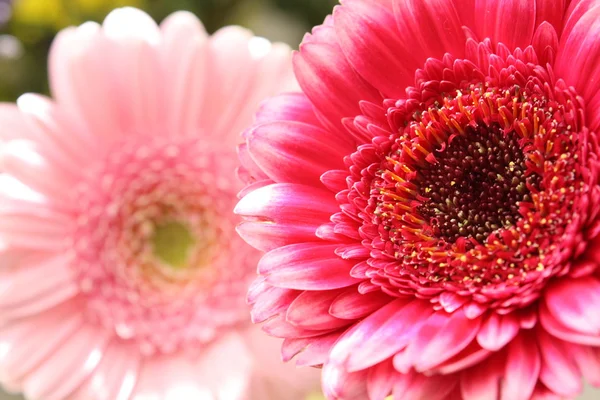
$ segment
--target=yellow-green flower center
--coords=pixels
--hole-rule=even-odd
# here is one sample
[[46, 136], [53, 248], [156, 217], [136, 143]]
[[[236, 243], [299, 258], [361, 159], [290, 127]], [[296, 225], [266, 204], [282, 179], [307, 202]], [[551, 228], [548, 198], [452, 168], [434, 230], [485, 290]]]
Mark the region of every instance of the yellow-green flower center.
[[181, 269], [186, 268], [189, 264], [189, 259], [195, 244], [196, 240], [186, 225], [177, 221], [168, 221], [156, 225], [152, 237], [152, 244], [155, 256], [163, 262], [175, 269]]

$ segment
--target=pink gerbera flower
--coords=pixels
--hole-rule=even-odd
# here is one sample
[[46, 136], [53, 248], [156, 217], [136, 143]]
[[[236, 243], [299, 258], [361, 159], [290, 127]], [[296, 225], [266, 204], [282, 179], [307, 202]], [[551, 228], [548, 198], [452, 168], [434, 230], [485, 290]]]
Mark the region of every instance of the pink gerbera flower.
[[12, 391], [23, 391], [29, 399], [60, 400], [170, 399], [229, 400], [303, 399], [314, 383], [309, 374], [291, 379], [294, 372], [274, 365], [278, 360], [277, 342], [271, 345], [253, 332], [244, 298], [259, 253], [237, 238], [232, 212], [240, 186], [231, 176], [236, 167], [235, 147], [242, 127], [249, 123], [260, 98], [294, 86], [287, 47], [256, 38], [241, 28], [227, 27], [209, 38], [194, 15], [177, 12], [159, 27], [144, 13], [134, 9], [121, 9], [110, 14], [102, 26], [92, 23], [60, 32], [50, 54], [50, 79], [54, 100], [37, 95], [23, 95], [15, 106], [1, 105], [0, 114], [3, 136], [10, 141], [3, 147], [0, 204], [0, 382]]
[[241, 150], [242, 176], [250, 184], [235, 211], [246, 219], [237, 230], [246, 241], [266, 253], [258, 265], [260, 276], [249, 293], [254, 319], [271, 335], [284, 338], [283, 353], [287, 360], [296, 355], [300, 365], [323, 366], [323, 386], [328, 399], [383, 399], [392, 393], [394, 400], [489, 399], [513, 400], [574, 398], [581, 390], [582, 376], [600, 386], [600, 254], [600, 188], [598, 184], [598, 132], [600, 124], [600, 1], [486, 0], [347, 0], [304, 40], [294, 60], [295, 72], [304, 93], [277, 97], [264, 105]]

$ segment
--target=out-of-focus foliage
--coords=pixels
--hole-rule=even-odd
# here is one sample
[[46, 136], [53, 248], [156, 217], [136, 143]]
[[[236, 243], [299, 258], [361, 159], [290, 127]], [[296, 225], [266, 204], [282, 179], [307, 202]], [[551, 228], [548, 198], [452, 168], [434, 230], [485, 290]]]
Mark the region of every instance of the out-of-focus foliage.
[[277, 41], [285, 41], [294, 47], [298, 45], [304, 33], [313, 26], [321, 23], [326, 15], [330, 13], [337, 0], [11, 0], [0, 0], [0, 101], [13, 101], [21, 94], [27, 92], [48, 93], [46, 62], [48, 50], [54, 37], [59, 30], [70, 25], [76, 25], [89, 20], [101, 22], [111, 9], [123, 6], [134, 6], [143, 9], [159, 21], [176, 10], [188, 10], [199, 16], [210, 33], [225, 25], [234, 24], [248, 27], [258, 34]]

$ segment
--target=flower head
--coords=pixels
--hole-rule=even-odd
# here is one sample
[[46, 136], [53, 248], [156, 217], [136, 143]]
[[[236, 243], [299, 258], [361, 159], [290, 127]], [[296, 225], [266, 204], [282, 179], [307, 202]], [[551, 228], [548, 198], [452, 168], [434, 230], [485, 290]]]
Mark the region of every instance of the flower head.
[[240, 147], [243, 177], [249, 185], [235, 211], [246, 219], [237, 230], [246, 241], [266, 253], [258, 265], [260, 276], [249, 293], [254, 319], [271, 335], [285, 338], [283, 352], [286, 359], [296, 356], [301, 365], [323, 365], [323, 388], [329, 399], [428, 399], [515, 399], [573, 397], [581, 390], [581, 376], [600, 385], [600, 274], [597, 254], [600, 196], [598, 181], [599, 80], [599, 2], [403, 0], [383, 1], [347, 0], [305, 39], [294, 59], [295, 74], [304, 93], [274, 97], [259, 110], [257, 124], [246, 133], [247, 143]]
[[0, 285], [0, 381], [11, 390], [23, 391], [29, 399], [280, 399], [280, 392], [301, 400], [314, 381], [308, 375], [292, 381], [278, 368], [269, 367], [277, 357], [277, 346], [257, 336], [249, 321], [245, 297], [257, 259], [257, 252], [235, 235], [237, 220], [231, 213], [241, 186], [233, 176], [237, 164], [235, 150], [241, 128], [249, 123], [260, 99], [294, 85], [287, 47], [256, 38], [241, 28], [227, 26], [209, 38], [193, 14], [175, 13], [159, 27], [144, 12], [131, 8], [115, 10], [101, 25], [90, 23], [60, 32], [49, 57], [52, 99], [32, 94], [22, 96], [15, 105], [4, 104], [0, 108], [3, 136], [0, 211], [1, 274]]

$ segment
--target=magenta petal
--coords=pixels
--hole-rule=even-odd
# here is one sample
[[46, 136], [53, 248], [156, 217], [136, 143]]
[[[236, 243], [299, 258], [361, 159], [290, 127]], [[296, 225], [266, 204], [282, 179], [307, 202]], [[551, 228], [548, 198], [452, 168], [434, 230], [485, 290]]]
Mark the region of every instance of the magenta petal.
[[541, 302], [539, 311], [540, 321], [545, 330], [554, 336], [566, 341], [581, 344], [593, 346], [600, 346], [600, 337], [597, 335], [592, 335], [580, 333], [564, 325], [557, 319], [553, 315], [548, 309], [548, 308], [544, 302]]
[[296, 121], [320, 127], [320, 123], [314, 112], [312, 105], [306, 96], [302, 93], [286, 93], [270, 98], [262, 103], [256, 115], [256, 124], [260, 124], [268, 122], [279, 121]]
[[600, 348], [598, 347], [585, 346], [569, 344], [565, 343], [569, 353], [573, 358], [578, 367], [579, 370], [587, 382], [596, 387], [600, 387]]
[[329, 312], [329, 309], [333, 300], [340, 294], [341, 290], [333, 290], [329, 291], [324, 291], [312, 292], [306, 291], [299, 295], [290, 305], [287, 311], [286, 318], [290, 323], [302, 328], [318, 330], [333, 329], [348, 325], [352, 322], [333, 317]]
[[500, 400], [529, 400], [536, 386], [539, 376], [541, 365], [541, 361], [536, 338], [528, 332], [521, 332], [508, 346], [507, 351], [508, 351], [505, 370], [501, 390], [502, 395]]
[[330, 314], [338, 318], [346, 319], [350, 320], [362, 318], [374, 312], [393, 300], [394, 298], [380, 291], [363, 294], [359, 293], [357, 287], [351, 287], [337, 296], [333, 301], [329, 310]]
[[418, 300], [408, 301], [404, 299], [398, 299], [386, 305], [357, 324], [343, 335], [330, 354], [330, 360], [336, 364], [345, 365], [349, 371], [358, 371], [374, 365], [392, 356], [408, 344], [414, 337], [416, 333], [432, 312], [429, 302]]
[[531, 44], [536, 22], [536, 0], [454, 0], [464, 25], [470, 28], [475, 34], [478, 40], [491, 39], [494, 44], [503, 43], [512, 51], [517, 47], [524, 48]]
[[272, 317], [285, 311], [301, 292], [288, 289], [279, 288], [269, 285], [266, 281], [266, 277], [262, 276], [254, 281], [249, 290], [248, 295], [248, 301], [252, 306], [251, 314], [252, 322], [257, 323], [263, 322]]
[[367, 382], [367, 386], [370, 400], [384, 400], [392, 391], [394, 383], [394, 377], [398, 374], [394, 368], [393, 364], [389, 361], [387, 361], [379, 364], [370, 369], [370, 370]]
[[564, 279], [550, 284], [547, 289], [544, 297], [544, 301], [550, 312], [560, 323], [576, 332], [583, 333], [596, 336], [600, 336], [600, 313], [597, 312], [600, 308], [600, 281], [590, 277], [575, 279]]
[[519, 331], [520, 327], [518, 317], [512, 314], [502, 316], [492, 311], [490, 314], [482, 325], [477, 337], [477, 341], [482, 347], [491, 351], [498, 351], [513, 339]]
[[416, 0], [393, 0], [393, 6], [397, 25], [402, 38], [401, 55], [411, 52], [420, 69], [428, 58], [434, 58], [441, 59], [447, 52], [458, 58], [463, 56], [465, 48], [465, 37], [456, 7], [451, 0], [430, 0], [426, 1]]
[[366, 384], [367, 378], [367, 372], [365, 371], [350, 373], [334, 364], [326, 363], [323, 368], [322, 377], [322, 386], [324, 395], [329, 399], [352, 400], [364, 400], [368, 398], [367, 388]]
[[334, 12], [334, 23], [339, 42], [347, 58], [352, 65], [363, 77], [380, 91], [387, 98], [401, 98], [405, 96], [405, 88], [413, 83], [415, 70], [420, 67], [419, 61], [413, 52], [407, 48], [406, 44], [411, 42], [397, 29], [391, 2], [356, 0], [344, 2], [344, 6], [336, 8]]
[[473, 320], [467, 318], [462, 310], [460, 310], [452, 314], [448, 314], [443, 311], [436, 312], [431, 316], [419, 331], [417, 341], [422, 341], [424, 346], [422, 347], [415, 365], [415, 369], [420, 372], [426, 371], [456, 355], [466, 347], [475, 339], [481, 323], [481, 318]]
[[340, 330], [333, 333], [321, 335], [315, 338], [311, 338], [309, 346], [297, 356], [296, 363], [299, 366], [319, 366], [325, 363], [328, 357], [330, 350], [341, 335]]
[[558, 76], [564, 79], [567, 84], [575, 87], [578, 92], [585, 100], [589, 119], [588, 125], [593, 131], [600, 125], [600, 114], [598, 110], [600, 103], [600, 44], [598, 40], [600, 33], [600, 7], [597, 2], [589, 1], [580, 1], [574, 8], [565, 25], [565, 29], [561, 39], [556, 62], [555, 70]]
[[393, 391], [394, 400], [412, 400], [416, 399], [439, 400], [446, 400], [454, 390], [458, 382], [456, 378], [452, 375], [448, 376], [442, 375], [426, 376], [422, 374], [411, 373], [406, 375], [401, 375], [396, 381]]
[[276, 182], [286, 182], [320, 186], [320, 176], [328, 170], [344, 168], [343, 157], [352, 152], [352, 147], [342, 145], [344, 144], [337, 135], [320, 128], [300, 122], [282, 121], [276, 121], [263, 124], [250, 131], [247, 137], [247, 141], [252, 158], [267, 176]]
[[462, 395], [465, 400], [499, 400], [499, 393], [500, 381], [504, 373], [505, 360], [503, 353], [495, 353], [489, 358], [478, 365], [462, 373], [460, 381]]
[[360, 282], [355, 278], [351, 277], [349, 272], [353, 265], [351, 261], [344, 260], [335, 255], [336, 244], [310, 243], [303, 243], [283, 247], [273, 250], [263, 256], [258, 265], [259, 273], [266, 276], [267, 282], [278, 287], [300, 290], [324, 290], [342, 288]]
[[328, 222], [330, 216], [340, 209], [333, 195], [324, 189], [319, 189], [304, 185], [290, 184], [273, 184], [261, 187], [249, 193], [239, 202], [234, 211], [245, 218], [245, 222], [239, 225], [237, 230], [241, 237], [254, 247], [262, 251], [267, 251], [288, 244], [310, 241], [316, 239], [315, 233], [319, 226]]
[[540, 380], [550, 389], [556, 393], [569, 398], [574, 398], [581, 392], [582, 386], [581, 375], [576, 365], [571, 358], [571, 348], [577, 345], [570, 345], [558, 339], [551, 336], [540, 328], [538, 336], [540, 351], [542, 359], [540, 374]]
[[300, 47], [300, 51], [294, 55], [293, 61], [295, 74], [302, 89], [331, 128], [343, 130], [342, 119], [346, 117], [353, 117], [360, 114], [359, 102], [365, 100], [380, 104], [382, 99], [379, 93], [368, 83], [362, 79], [350, 65], [337, 42], [336, 34], [330, 20], [322, 26], [315, 28], [312, 35], [308, 37]]

